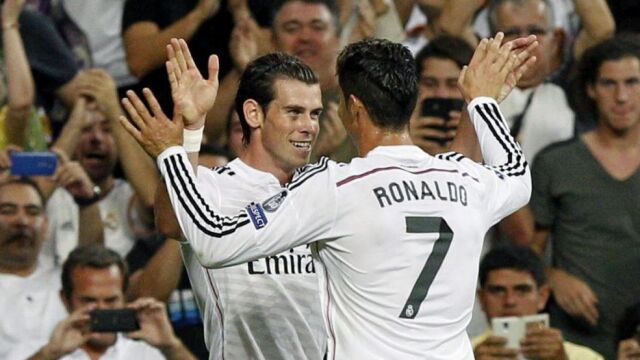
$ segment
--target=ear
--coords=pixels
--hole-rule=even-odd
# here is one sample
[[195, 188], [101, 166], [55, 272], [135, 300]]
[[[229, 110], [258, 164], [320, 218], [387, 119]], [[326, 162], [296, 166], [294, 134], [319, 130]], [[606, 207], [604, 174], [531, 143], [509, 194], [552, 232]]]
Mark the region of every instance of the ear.
[[352, 94], [349, 97], [347, 104], [347, 108], [349, 111], [353, 120], [356, 122], [358, 122], [360, 118], [364, 113], [362, 112], [366, 112], [366, 110], [362, 101], [356, 96]]
[[263, 123], [265, 115], [261, 107], [255, 100], [251, 99], [247, 99], [243, 104], [243, 112], [248, 125], [253, 129], [257, 129], [261, 127]]
[[538, 293], [539, 295], [537, 307], [538, 307], [538, 311], [542, 311], [545, 307], [549, 298], [551, 291], [551, 290], [548, 284], [544, 284], [538, 289]]

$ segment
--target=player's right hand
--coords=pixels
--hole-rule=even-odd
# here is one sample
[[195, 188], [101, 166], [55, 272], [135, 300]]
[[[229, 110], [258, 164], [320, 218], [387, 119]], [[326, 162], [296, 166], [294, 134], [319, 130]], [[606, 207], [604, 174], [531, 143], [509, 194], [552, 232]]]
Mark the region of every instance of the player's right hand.
[[598, 300], [596, 295], [586, 283], [580, 279], [560, 269], [552, 269], [549, 275], [549, 281], [555, 299], [562, 309], [572, 316], [581, 317], [588, 321], [590, 324], [595, 326], [598, 322], [599, 314], [597, 307]]
[[489, 360], [506, 359], [510, 359], [517, 360], [518, 350], [506, 348], [507, 339], [502, 337], [496, 336], [491, 336], [474, 348], [474, 355], [476, 360]]

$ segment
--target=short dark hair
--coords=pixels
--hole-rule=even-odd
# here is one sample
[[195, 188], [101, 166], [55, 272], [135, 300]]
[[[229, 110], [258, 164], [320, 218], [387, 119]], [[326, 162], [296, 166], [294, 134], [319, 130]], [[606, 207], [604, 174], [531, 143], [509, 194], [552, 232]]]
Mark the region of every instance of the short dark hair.
[[330, 12], [336, 33], [336, 35], [340, 34], [341, 29], [340, 22], [340, 9], [338, 5], [336, 0], [274, 0], [273, 3], [271, 15], [271, 26], [273, 27], [275, 23], [275, 19], [280, 10], [288, 3], [295, 1], [308, 4], [320, 4], [325, 6]]
[[474, 50], [468, 42], [458, 37], [450, 35], [439, 35], [421, 49], [416, 56], [415, 61], [418, 75], [422, 73], [423, 69], [424, 61], [430, 58], [446, 59], [455, 62], [460, 69], [469, 63], [473, 55]]
[[590, 98], [587, 93], [587, 86], [594, 85], [598, 78], [600, 69], [604, 62], [620, 60], [627, 57], [633, 57], [640, 60], [640, 35], [634, 34], [619, 34], [612, 38], [605, 40], [586, 50], [583, 54], [577, 67], [577, 71], [572, 82], [575, 96], [575, 101], [580, 111], [590, 114], [595, 114], [597, 111], [595, 101]]
[[480, 285], [484, 288], [490, 272], [503, 269], [514, 269], [530, 273], [534, 279], [538, 287], [542, 286], [546, 281], [544, 270], [544, 266], [540, 257], [530, 248], [526, 246], [514, 245], [502, 245], [493, 249], [486, 254], [480, 263], [479, 276]]
[[[489, 2], [487, 13], [488, 13], [489, 26], [491, 34], [496, 34], [498, 30], [497, 21], [497, 11], [499, 7], [506, 3], [512, 3], [520, 7], [524, 6], [526, 2], [530, 1], [532, 0], [493, 0]], [[555, 27], [555, 16], [553, 7], [550, 0], [538, 0], [543, 2], [546, 6], [547, 10], [547, 19], [549, 27]]]
[[45, 206], [45, 199], [43, 194], [40, 188], [36, 182], [30, 178], [25, 176], [17, 178], [11, 178], [8, 180], [0, 183], [0, 190], [5, 186], [12, 185], [22, 185], [26, 186], [31, 187], [36, 191], [43, 207]]
[[69, 255], [63, 265], [61, 277], [62, 281], [62, 292], [66, 299], [70, 299], [74, 286], [72, 276], [74, 269], [81, 267], [89, 267], [99, 269], [105, 269], [115, 265], [119, 268], [123, 279], [123, 292], [127, 290], [129, 278], [128, 266], [119, 254], [112, 250], [98, 244], [92, 244], [75, 248]]
[[345, 101], [353, 94], [361, 100], [375, 124], [380, 127], [395, 130], [399, 130], [407, 126], [417, 100], [417, 74], [414, 60], [410, 51], [402, 45], [381, 39], [368, 39], [351, 44], [344, 48], [337, 59], [337, 71], [340, 85]]
[[276, 80], [283, 79], [297, 80], [309, 85], [319, 84], [319, 80], [311, 68], [305, 64], [297, 57], [278, 52], [265, 55], [258, 58], [251, 62], [242, 74], [235, 100], [235, 110], [238, 114], [243, 132], [243, 144], [249, 144], [250, 140], [251, 130], [244, 115], [243, 109], [243, 105], [246, 100], [251, 99], [255, 100], [260, 106], [266, 115], [268, 107], [275, 96], [275, 92], [274, 85]]

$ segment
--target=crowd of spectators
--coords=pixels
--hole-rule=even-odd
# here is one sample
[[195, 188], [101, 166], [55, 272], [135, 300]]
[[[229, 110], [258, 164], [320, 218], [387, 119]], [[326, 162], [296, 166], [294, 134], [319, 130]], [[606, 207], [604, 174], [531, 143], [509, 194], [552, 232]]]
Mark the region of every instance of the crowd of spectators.
[[[119, 100], [129, 91], [150, 87], [169, 118], [173, 110], [172, 95], [165, 69], [167, 46], [174, 37], [187, 41], [197, 68], [205, 75], [211, 53], [219, 56], [217, 103], [207, 115], [200, 164], [220, 168], [243, 151], [242, 132], [233, 105], [241, 74], [253, 59], [276, 50], [299, 58], [318, 75], [324, 109], [312, 158], [326, 157], [345, 162], [358, 155], [338, 116], [338, 83], [335, 70], [338, 53], [348, 43], [375, 36], [406, 44], [415, 56], [420, 92], [410, 125], [413, 142], [432, 156], [449, 150], [463, 110], [457, 79], [481, 38], [503, 32], [507, 40], [530, 34], [538, 36], [537, 61], [500, 106], [513, 133], [532, 167], [533, 195], [530, 204], [503, 220], [487, 237], [485, 248], [490, 251], [480, 267], [479, 306], [468, 335], [475, 338], [476, 358], [517, 358], [518, 350], [504, 349], [504, 339], [486, 332], [493, 317], [530, 315], [541, 312], [550, 314], [549, 328], [532, 330], [522, 342], [522, 354], [538, 359], [640, 359], [640, 284], [640, 115], [640, 3], [630, 0], [120, 0], [4, 0], [1, 5], [0, 90], [0, 305], [6, 315], [0, 321], [0, 359], [58, 359], [82, 351], [91, 356], [117, 351], [156, 358], [208, 358], [201, 317], [183, 265], [178, 243], [160, 234], [154, 222], [153, 206], [160, 177], [154, 163], [117, 121], [125, 112]], [[83, 332], [90, 309], [126, 306], [137, 311], [142, 330], [128, 335], [143, 342], [132, 342], [123, 336], [88, 336]], [[50, 150], [59, 161], [54, 175], [21, 177], [11, 173], [11, 154]], [[538, 352], [530, 347], [539, 339], [555, 351]], [[465, 155], [480, 160], [479, 152]]]

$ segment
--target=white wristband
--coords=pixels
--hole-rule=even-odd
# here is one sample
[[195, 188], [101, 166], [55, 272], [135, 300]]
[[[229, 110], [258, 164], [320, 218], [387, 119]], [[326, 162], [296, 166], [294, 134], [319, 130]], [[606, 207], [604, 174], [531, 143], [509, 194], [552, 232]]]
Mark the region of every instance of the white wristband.
[[203, 136], [204, 126], [200, 128], [195, 130], [183, 129], [183, 146], [186, 152], [199, 152], [200, 150]]

